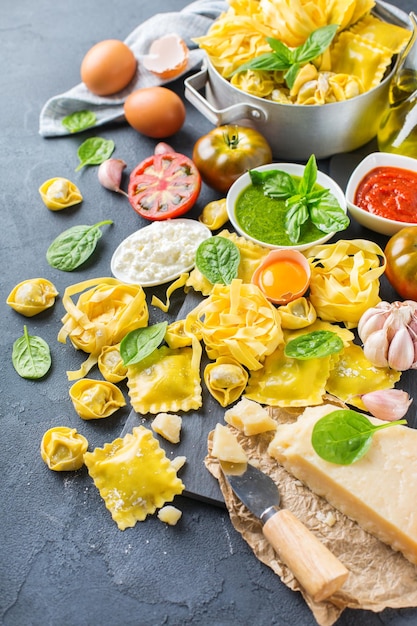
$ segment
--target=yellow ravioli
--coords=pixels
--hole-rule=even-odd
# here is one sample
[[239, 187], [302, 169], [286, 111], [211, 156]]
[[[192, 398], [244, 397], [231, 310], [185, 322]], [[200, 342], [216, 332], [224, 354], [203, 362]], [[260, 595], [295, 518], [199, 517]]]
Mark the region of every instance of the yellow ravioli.
[[84, 461], [93, 480], [119, 529], [122, 530], [135, 525], [137, 521], [143, 521], [149, 514], [153, 514], [157, 508], [161, 508], [166, 502], [170, 502], [184, 490], [184, 485], [151, 431], [143, 426], [138, 426], [130, 433], [84, 455]]

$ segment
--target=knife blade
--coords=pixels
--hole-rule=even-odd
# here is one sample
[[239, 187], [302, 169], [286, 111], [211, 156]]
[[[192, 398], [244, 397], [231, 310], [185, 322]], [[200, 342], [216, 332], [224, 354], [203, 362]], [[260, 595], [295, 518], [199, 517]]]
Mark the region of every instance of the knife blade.
[[277, 486], [271, 477], [249, 463], [243, 463], [236, 464], [220, 461], [220, 465], [225, 477], [235, 494], [248, 509], [261, 521], [263, 534], [278, 554], [281, 559], [290, 569], [297, 580], [314, 601], [320, 602], [329, 597], [339, 589], [348, 577], [349, 571], [337, 557], [292, 513], [287, 509], [280, 508], [280, 494]]

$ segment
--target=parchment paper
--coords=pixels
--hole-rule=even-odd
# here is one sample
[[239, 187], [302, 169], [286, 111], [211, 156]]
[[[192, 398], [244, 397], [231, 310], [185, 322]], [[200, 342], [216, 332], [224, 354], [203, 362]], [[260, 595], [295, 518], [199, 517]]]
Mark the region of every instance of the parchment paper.
[[[281, 506], [290, 510], [341, 560], [350, 571], [349, 577], [341, 589], [326, 601], [317, 603], [302, 589], [290, 571], [279, 559], [276, 553], [264, 537], [261, 524], [235, 496], [224, 477], [217, 460], [210, 455], [212, 432], [208, 439], [208, 454], [205, 460], [206, 467], [218, 480], [233, 525], [250, 546], [258, 559], [270, 567], [290, 589], [300, 591], [320, 626], [330, 626], [336, 622], [345, 608], [362, 609], [379, 612], [386, 608], [417, 607], [417, 568], [401, 555], [360, 528], [358, 524], [339, 512], [322, 498], [315, 495], [298, 480], [293, 477], [268, 454], [267, 449], [274, 433], [269, 433], [247, 438], [233, 427], [227, 426], [234, 432], [252, 463], [271, 476], [279, 488], [281, 496]], [[274, 409], [269, 411], [279, 423], [294, 421], [303, 409]], [[383, 488], [382, 484], [374, 487]]]

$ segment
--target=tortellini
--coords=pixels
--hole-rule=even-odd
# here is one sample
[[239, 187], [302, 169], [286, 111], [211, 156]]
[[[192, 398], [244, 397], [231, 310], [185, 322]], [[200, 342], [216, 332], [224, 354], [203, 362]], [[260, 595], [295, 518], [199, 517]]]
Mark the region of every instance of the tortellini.
[[58, 471], [72, 471], [80, 469], [84, 463], [84, 455], [88, 448], [88, 440], [74, 428], [64, 427], [53, 427], [45, 432], [42, 439], [40, 449], [41, 456], [43, 460], [51, 470]]
[[226, 357], [220, 357], [214, 362], [207, 364], [204, 370], [204, 381], [208, 390], [213, 397], [218, 401], [221, 406], [226, 407], [238, 399], [245, 389], [248, 379], [248, 373], [237, 360]]
[[120, 343], [113, 346], [107, 346], [103, 348], [98, 358], [98, 367], [100, 372], [105, 380], [112, 383], [118, 383], [125, 379], [127, 375], [127, 368], [123, 363], [120, 353]]
[[83, 198], [77, 186], [68, 179], [61, 177], [55, 177], [44, 182], [39, 188], [39, 192], [43, 201], [47, 208], [53, 211], [57, 211], [81, 203]]
[[122, 392], [116, 385], [107, 381], [103, 381], [84, 378], [74, 383], [70, 389], [70, 397], [73, 403], [74, 408], [80, 417], [85, 420], [106, 418], [122, 407], [126, 405], [126, 402]]
[[31, 317], [40, 313], [50, 308], [54, 305], [58, 292], [52, 282], [43, 278], [36, 278], [23, 281], [16, 285], [10, 293], [6, 301], [7, 304], [19, 313], [27, 317]]
[[212, 201], [205, 205], [202, 213], [199, 218], [199, 221], [205, 225], [212, 231], [218, 230], [220, 228], [228, 221], [228, 215], [226, 205], [226, 198], [221, 198], [221, 199]]

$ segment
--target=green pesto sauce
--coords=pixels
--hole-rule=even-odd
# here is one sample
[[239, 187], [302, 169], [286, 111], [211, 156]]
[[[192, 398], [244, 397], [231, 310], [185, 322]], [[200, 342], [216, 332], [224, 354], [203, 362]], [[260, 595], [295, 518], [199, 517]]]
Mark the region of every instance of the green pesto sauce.
[[[299, 241], [295, 244], [290, 240], [285, 230], [285, 217], [286, 211], [285, 200], [274, 199], [264, 195], [262, 186], [249, 184], [238, 196], [236, 204], [236, 219], [240, 227], [245, 233], [262, 242], [275, 245], [292, 246], [313, 242], [326, 234], [321, 231], [309, 220], [301, 227]], [[316, 184], [314, 189], [323, 189], [323, 187]], [[298, 181], [300, 177], [294, 176], [293, 178]]]

